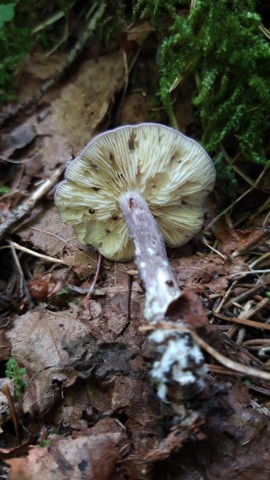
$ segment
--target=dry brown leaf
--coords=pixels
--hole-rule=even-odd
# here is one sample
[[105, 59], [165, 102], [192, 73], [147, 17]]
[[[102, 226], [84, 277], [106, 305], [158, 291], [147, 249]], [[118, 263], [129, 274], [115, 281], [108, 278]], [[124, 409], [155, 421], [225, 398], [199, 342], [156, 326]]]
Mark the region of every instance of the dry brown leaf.
[[15, 358], [18, 364], [26, 368], [28, 378], [26, 381], [28, 385], [24, 399], [23, 409], [26, 411], [34, 412], [38, 410], [41, 414], [47, 411], [62, 393], [62, 389], [74, 383], [76, 379], [77, 375], [74, 369], [68, 365], [69, 356], [62, 346], [62, 340], [74, 341], [78, 338], [85, 336], [88, 328], [84, 326], [76, 319], [77, 307], [72, 303], [69, 310], [55, 313], [42, 309], [32, 310], [21, 316], [15, 321], [13, 329], [9, 331], [7, 335], [12, 345], [11, 356]]
[[36, 138], [37, 134], [35, 126], [30, 124], [31, 123], [27, 122], [16, 128], [11, 132], [7, 133], [1, 133], [1, 157], [7, 159], [12, 156], [12, 155], [16, 150], [24, 148], [28, 145]]
[[216, 237], [220, 243], [220, 250], [223, 254], [235, 256], [242, 255], [252, 248], [256, 245], [262, 244], [269, 236], [269, 229], [265, 228], [251, 228], [243, 230], [230, 228], [224, 220], [219, 220], [221, 221], [217, 222], [213, 229]]
[[208, 288], [210, 292], [223, 294], [227, 287], [231, 276], [238, 273], [246, 269], [244, 259], [238, 258], [232, 260], [228, 259], [225, 260], [215, 253], [211, 253], [210, 255], [205, 255], [201, 257], [195, 255], [187, 257], [183, 257], [179, 260], [172, 262], [180, 287], [184, 288], [188, 287], [202, 289]]
[[70, 226], [62, 224], [60, 221], [58, 212], [55, 206], [33, 218], [33, 221], [21, 227], [18, 233], [23, 241], [31, 242], [35, 249], [37, 249], [45, 253], [50, 256], [62, 256], [64, 249], [73, 251], [78, 249], [79, 245], [75, 237], [73, 230]]
[[120, 122], [123, 124], [134, 124], [142, 122], [145, 122], [148, 117], [149, 111], [149, 106], [150, 96], [143, 95], [142, 92], [135, 92], [126, 96], [125, 101], [122, 108], [120, 116]]
[[90, 140], [99, 125], [103, 120], [108, 111], [110, 105], [113, 101], [115, 95], [122, 85], [124, 81], [124, 69], [123, 56], [121, 51], [117, 51], [85, 62], [68, 85], [61, 89], [59, 97], [52, 102], [50, 112], [43, 121], [39, 125], [39, 132], [45, 134], [43, 147], [45, 174], [49, 176], [57, 164], [65, 162], [69, 158], [71, 154], [77, 155]]
[[150, 22], [144, 22], [144, 23], [133, 25], [126, 30], [127, 38], [128, 41], [135, 41], [138, 45], [142, 45], [144, 41], [148, 36], [149, 34], [155, 30], [155, 29], [151, 24]]
[[[90, 140], [107, 114], [117, 92], [122, 86], [124, 79], [124, 65], [121, 50], [92, 60], [88, 60], [83, 64], [70, 83], [62, 88], [58, 97], [54, 98], [55, 94], [51, 94], [46, 97], [50, 104], [50, 108], [46, 107], [46, 114], [43, 118], [41, 111], [38, 122], [36, 114], [27, 120], [37, 127], [38, 133], [42, 138], [42, 142], [39, 147], [39, 153], [42, 157], [45, 178], [50, 176], [57, 166], [67, 161], [71, 155], [77, 155]], [[32, 223], [28, 222], [18, 233], [24, 241], [31, 241], [33, 246], [50, 256], [60, 255], [69, 239], [68, 250], [72, 245], [78, 249], [79, 245], [75, 239], [73, 230], [61, 222], [56, 209], [51, 209], [45, 213], [42, 209], [42, 219], [35, 218]], [[71, 254], [75, 253], [71, 250]], [[82, 268], [80, 264], [78, 268]]]
[[53, 54], [49, 56], [45, 56], [43, 52], [35, 51], [25, 59], [24, 63], [20, 70], [20, 76], [18, 84], [18, 95], [22, 101], [27, 99], [35, 95], [40, 88], [43, 82], [50, 78], [59, 67], [64, 60], [65, 62], [66, 54], [63, 53], [59, 54]]
[[[64, 260], [81, 279], [83, 279], [87, 277], [96, 270], [97, 260], [97, 254], [91, 246], [85, 247], [86, 251], [76, 249], [72, 255], [67, 255], [63, 257]], [[69, 250], [72, 251], [72, 249]]]
[[11, 467], [9, 475], [9, 480], [40, 480], [79, 480], [83, 479], [92, 480], [113, 480], [114, 476], [116, 463], [119, 456], [119, 452], [116, 448], [121, 438], [121, 433], [107, 433], [88, 436], [82, 436], [74, 439], [70, 438], [60, 438], [53, 440], [49, 446], [41, 448], [38, 447], [32, 448], [26, 458], [14, 458], [6, 461]]
[[56, 207], [52, 207], [44, 213], [35, 217], [32, 222], [21, 227], [18, 233], [23, 241], [29, 242], [33, 245], [33, 249], [36, 249], [50, 256], [62, 259], [68, 264], [79, 277], [84, 278], [88, 276], [95, 270], [97, 255], [93, 248], [88, 247], [86, 252], [79, 250], [82, 248], [76, 238], [72, 228], [68, 225], [64, 224], [60, 221], [58, 212]]
[[10, 351], [11, 347], [10, 342], [6, 336], [6, 333], [4, 329], [0, 329], [0, 359], [1, 361], [6, 360], [8, 359], [10, 355]]
[[61, 427], [78, 431], [86, 430], [88, 426], [88, 422], [93, 422], [93, 407], [91, 403], [91, 397], [89, 394], [87, 384], [91, 388], [92, 379], [91, 381], [78, 382], [66, 390], [64, 397], [61, 403], [59, 402], [50, 413], [50, 423], [53, 425], [61, 425]]

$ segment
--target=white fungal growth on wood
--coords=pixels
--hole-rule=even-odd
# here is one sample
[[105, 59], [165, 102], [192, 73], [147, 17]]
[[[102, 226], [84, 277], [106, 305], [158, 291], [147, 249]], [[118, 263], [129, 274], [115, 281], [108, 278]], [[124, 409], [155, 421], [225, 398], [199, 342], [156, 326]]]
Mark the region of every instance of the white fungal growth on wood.
[[[170, 288], [171, 277], [167, 274], [169, 270], [171, 273], [171, 268], [168, 262], [162, 262], [161, 265], [156, 267], [155, 276], [155, 281], [149, 283], [147, 291], [145, 300], [144, 315], [151, 323], [160, 321], [164, 319], [164, 314], [166, 305], [168, 307], [171, 302], [178, 299], [180, 296], [180, 290], [172, 288], [173, 284]], [[159, 291], [159, 295], [157, 295], [157, 291]]]
[[198, 346], [193, 342], [192, 338], [188, 332], [178, 332], [172, 329], [160, 329], [155, 330], [150, 336], [148, 340], [151, 352], [156, 359], [153, 364], [150, 374], [152, 379], [157, 385], [157, 392], [160, 399], [165, 402], [169, 401], [173, 403], [177, 400], [193, 397], [204, 389], [207, 372], [207, 368], [204, 362], [204, 358]]

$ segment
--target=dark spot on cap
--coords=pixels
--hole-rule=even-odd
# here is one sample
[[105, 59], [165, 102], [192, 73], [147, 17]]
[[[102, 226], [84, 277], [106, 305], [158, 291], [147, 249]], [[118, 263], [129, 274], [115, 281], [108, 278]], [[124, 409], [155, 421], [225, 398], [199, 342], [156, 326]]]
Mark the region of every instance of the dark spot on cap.
[[95, 191], [99, 191], [101, 189], [98, 187], [93, 187], [94, 192]]
[[100, 168], [96, 165], [91, 163], [90, 165], [92, 169], [94, 169], [96, 171], [100, 170], [98, 169]]
[[114, 220], [114, 221], [118, 219], [118, 214], [117, 216], [116, 214], [112, 216], [112, 220]]
[[132, 130], [130, 137], [128, 141], [128, 147], [130, 151], [135, 150], [135, 145], [136, 135]]
[[111, 230], [107, 229], [105, 229], [105, 233], [108, 234], [112, 233], [111, 232]]
[[91, 209], [93, 208], [89, 209], [89, 212], [90, 214], [94, 214], [95, 213], [95, 209]]

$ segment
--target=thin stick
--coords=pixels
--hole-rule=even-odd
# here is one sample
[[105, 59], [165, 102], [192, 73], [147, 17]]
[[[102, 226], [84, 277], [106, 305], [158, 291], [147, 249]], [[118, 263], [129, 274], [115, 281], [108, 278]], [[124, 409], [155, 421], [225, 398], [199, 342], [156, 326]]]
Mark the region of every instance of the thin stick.
[[45, 196], [58, 181], [67, 164], [64, 164], [56, 170], [49, 179], [44, 182], [41, 186], [37, 188], [25, 202], [17, 207], [6, 220], [0, 226], [0, 241], [2, 240], [24, 220], [27, 218], [29, 218], [34, 207], [38, 200]]
[[206, 351], [222, 365], [236, 372], [241, 373], [246, 376], [254, 376], [261, 379], [270, 381], [270, 373], [259, 370], [252, 367], [245, 366], [233, 361], [230, 359], [224, 356], [208, 344], [192, 330], [190, 332], [192, 336], [198, 345]]
[[262, 262], [267, 258], [270, 257], [270, 252], [267, 252], [262, 255], [261, 255], [251, 263], [249, 264], [249, 268], [253, 268], [257, 265]]
[[213, 251], [217, 254], [224, 260], [226, 260], [226, 256], [222, 254], [219, 250], [216, 249], [208, 243], [205, 237], [203, 237], [203, 242], [209, 249]]
[[233, 376], [231, 375], [243, 376], [243, 374], [227, 368], [221, 365], [209, 364], [207, 364], [208, 370], [213, 373], [220, 375], [228, 375]]
[[96, 285], [100, 272], [101, 263], [102, 259], [102, 255], [100, 253], [98, 257], [98, 261], [97, 263], [95, 275], [91, 286], [88, 293], [86, 297], [87, 298], [89, 299], [92, 293], [96, 286]]
[[244, 300], [248, 297], [250, 297], [258, 290], [265, 288], [270, 284], [270, 280], [263, 282], [262, 282], [260, 278], [260, 283], [257, 285], [248, 289], [232, 299], [225, 303], [224, 308], [227, 308], [233, 304], [233, 302], [235, 302], [239, 303]]
[[22, 295], [19, 296], [23, 297], [25, 294], [30, 308], [34, 308], [34, 304], [25, 280], [24, 274], [19, 261], [13, 242], [9, 241], [10, 246], [13, 257], [20, 279], [20, 284], [21, 282], [20, 288], [22, 291]]
[[209, 223], [205, 229], [205, 230], [209, 230], [216, 221], [232, 209], [236, 204], [240, 202], [243, 198], [254, 190], [261, 179], [262, 178], [269, 167], [270, 166], [266, 165], [254, 183], [254, 185], [247, 190], [231, 204], [219, 214]]
[[7, 398], [10, 411], [12, 420], [14, 427], [16, 438], [17, 445], [21, 445], [20, 444], [19, 427], [17, 415], [16, 411], [12, 397], [8, 384], [4, 384], [4, 385], [2, 388], [3, 393], [5, 394]]
[[[265, 323], [255, 321], [242, 318], [238, 317], [228, 317], [218, 313], [214, 312], [213, 311], [213, 315], [216, 317], [229, 322], [251, 327], [258, 329], [261, 329], [270, 331], [270, 325]], [[270, 300], [268, 299], [264, 299], [268, 301]]]
[[23, 252], [42, 259], [49, 262], [65, 265], [69, 265], [63, 260], [59, 259], [45, 255], [39, 253], [29, 249], [16, 243], [17, 242], [10, 242], [12, 241], [8, 242], [13, 245], [15, 249], [19, 250]]
[[131, 319], [131, 303], [132, 291], [132, 287], [134, 279], [134, 276], [139, 273], [135, 270], [129, 270], [128, 272], [127, 270], [128, 278], [128, 292], [127, 317], [127, 321], [130, 321]]
[[245, 271], [240, 273], [236, 273], [229, 276], [231, 277], [229, 278], [238, 277], [237, 280], [241, 279], [246, 276], [252, 274], [254, 275], [255, 274], [270, 273], [270, 269], [263, 269], [261, 270], [255, 270]]

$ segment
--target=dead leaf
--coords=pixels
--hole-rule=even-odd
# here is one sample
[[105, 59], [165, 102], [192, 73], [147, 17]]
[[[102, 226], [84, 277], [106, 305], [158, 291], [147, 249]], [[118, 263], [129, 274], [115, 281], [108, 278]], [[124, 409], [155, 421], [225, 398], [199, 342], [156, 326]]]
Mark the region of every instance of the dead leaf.
[[181, 423], [172, 427], [167, 437], [162, 441], [158, 447], [147, 453], [145, 460], [147, 463], [152, 462], [161, 461], [171, 456], [172, 453], [178, 451], [182, 448], [183, 444], [187, 442], [189, 438], [200, 440], [205, 439], [205, 436], [202, 432], [202, 428], [204, 424], [204, 420], [200, 417], [197, 417], [191, 424], [187, 426], [181, 425]]
[[91, 402], [91, 398], [88, 391], [88, 383], [90, 389], [91, 387], [92, 380], [88, 381], [78, 382], [66, 390], [61, 403], [59, 402], [50, 413], [50, 423], [54, 425], [61, 425], [61, 427], [78, 431], [86, 430], [88, 428], [88, 424], [93, 422], [93, 406]]
[[[76, 274], [82, 279], [87, 278], [92, 273], [96, 270], [97, 260], [97, 254], [91, 246], [87, 246], [85, 251], [80, 250], [76, 248], [73, 254], [65, 255], [67, 256], [62, 257], [65, 261]], [[70, 248], [70, 254], [73, 249]]]
[[9, 359], [11, 346], [10, 342], [6, 336], [6, 333], [3, 328], [0, 331], [0, 359], [1, 361]]
[[143, 95], [142, 92], [135, 92], [126, 96], [120, 115], [120, 120], [121, 124], [134, 124], [138, 123], [143, 122], [148, 118], [149, 111], [149, 107], [150, 95]]
[[26, 458], [15, 458], [5, 461], [11, 468], [9, 475], [9, 480], [50, 480], [79, 480], [83, 479], [92, 480], [113, 480], [117, 461], [119, 456], [119, 452], [116, 448], [121, 438], [121, 433], [107, 433], [88, 436], [82, 436], [74, 439], [70, 437], [57, 439], [53, 440], [48, 447], [33, 447]]
[[210, 292], [223, 294], [227, 287], [232, 275], [239, 273], [246, 269], [244, 258], [228, 259], [225, 260], [215, 253], [199, 257], [195, 255], [184, 257], [177, 261], [172, 261], [172, 265], [174, 268], [179, 285], [183, 288], [189, 287], [190, 288], [203, 290], [207, 288]]
[[[46, 97], [50, 103], [50, 110], [46, 109], [46, 117], [39, 116], [39, 123], [37, 116], [33, 115], [28, 121], [38, 128], [39, 135], [42, 136], [42, 143], [39, 147], [39, 153], [42, 157], [45, 178], [49, 177], [58, 165], [67, 161], [72, 154], [77, 155], [91, 139], [96, 132], [97, 128], [107, 114], [116, 94], [124, 82], [124, 65], [121, 50], [92, 60], [88, 60], [83, 64], [69, 84], [61, 88], [60, 94], [56, 98], [53, 93]], [[58, 255], [62, 252], [66, 245], [66, 241], [70, 240], [78, 249], [79, 245], [74, 238], [74, 230], [60, 222], [58, 211], [53, 209], [45, 213], [42, 209], [42, 218], [36, 218], [24, 225], [19, 233], [24, 241], [31, 241], [33, 246], [51, 256]], [[29, 230], [32, 226], [41, 232]]]
[[[3, 391], [5, 385], [7, 385], [12, 394], [14, 389], [13, 382], [11, 379], [5, 378], [0, 378], [0, 426], [4, 424], [10, 416], [10, 411], [8, 399], [4, 392]], [[0, 434], [1, 432], [1, 427], [0, 429]]]
[[181, 132], [185, 134], [187, 130], [187, 127], [192, 124], [193, 120], [193, 107], [190, 99], [189, 99], [185, 96], [183, 96], [179, 95], [175, 107], [175, 116], [178, 128]]
[[63, 339], [69, 339], [69, 342], [86, 335], [87, 329], [76, 319], [77, 307], [72, 303], [69, 310], [55, 313], [41, 309], [32, 310], [21, 316], [15, 321], [13, 329], [8, 332], [7, 336], [12, 345], [11, 356], [16, 359], [17, 363], [23, 366], [26, 370], [28, 378], [26, 381], [28, 385], [26, 391], [23, 405], [24, 411], [34, 412], [38, 410], [42, 413], [49, 410], [52, 405], [62, 393], [63, 388], [68, 386], [75, 382], [77, 375], [73, 367], [68, 365], [68, 355], [62, 346]]
[[121, 51], [117, 51], [83, 63], [83, 64], [69, 84], [62, 88], [58, 97], [51, 102], [51, 107], [50, 112], [43, 121], [39, 123], [39, 133], [45, 134], [43, 146], [45, 175], [49, 176], [57, 164], [65, 162], [73, 153], [75, 157], [90, 140], [108, 112], [109, 106], [113, 101], [115, 95], [122, 85], [124, 81], [124, 69], [123, 56]]
[[76, 339], [72, 340], [67, 337], [62, 339], [62, 346], [68, 355], [69, 357], [69, 362], [76, 370], [79, 374], [81, 378], [87, 379], [93, 374], [96, 379], [100, 381], [109, 379], [116, 374], [128, 374], [130, 370], [129, 364], [128, 362], [135, 356], [135, 352], [127, 345], [123, 343], [109, 342], [102, 341], [90, 333], [84, 335]]
[[73, 230], [70, 226], [64, 224], [60, 221], [58, 211], [56, 207], [52, 207], [46, 211], [43, 210], [42, 215], [35, 216], [32, 221], [24, 225], [17, 231], [23, 241], [31, 242], [34, 247], [35, 248], [51, 256], [57, 256], [62, 257], [64, 249], [78, 250], [79, 244], [75, 237]]
[[65, 62], [66, 55], [65, 53], [57, 54], [53, 54], [49, 56], [44, 55], [44, 53], [40, 51], [35, 51], [26, 58], [22, 68], [20, 70], [19, 82], [18, 87], [18, 93], [21, 100], [27, 99], [31, 97], [37, 93], [41, 86], [41, 81], [45, 81], [49, 79], [59, 67], [64, 60]]
[[80, 278], [88, 277], [95, 270], [97, 261], [97, 255], [92, 247], [86, 247], [87, 251], [81, 251], [81, 246], [76, 238], [73, 230], [70, 226], [65, 224], [61, 221], [56, 206], [49, 209], [34, 217], [31, 222], [26, 222], [17, 232], [22, 241], [31, 242], [34, 248], [50, 256], [62, 259], [67, 263]]
[[150, 33], [154, 31], [155, 29], [151, 24], [150, 22], [145, 22], [143, 23], [130, 26], [132, 27], [127, 28], [126, 32], [128, 41], [134, 41], [140, 46], [141, 46]]
[[243, 230], [231, 228], [224, 220], [221, 220], [215, 224], [213, 228], [216, 237], [220, 243], [220, 251], [226, 255], [232, 255], [233, 258], [239, 255], [243, 255], [249, 250], [257, 245], [263, 244], [270, 236], [269, 229], [265, 228], [251, 228]]
[[6, 133], [1, 133], [1, 156], [6, 159], [10, 158], [15, 151], [23, 148], [30, 144], [36, 137], [37, 135], [36, 129], [34, 125], [27, 122], [12, 130], [12, 132]]

